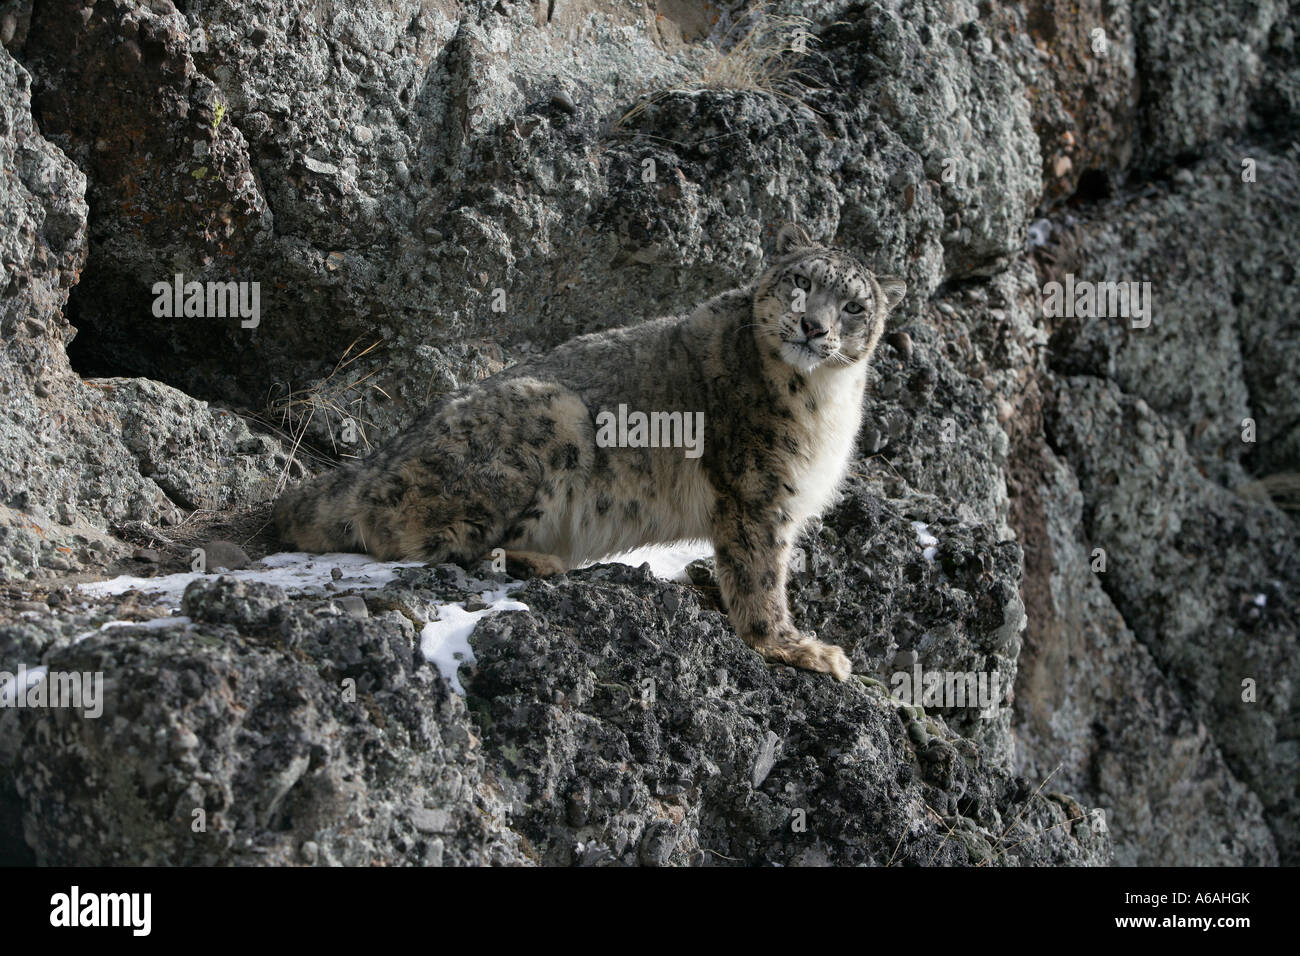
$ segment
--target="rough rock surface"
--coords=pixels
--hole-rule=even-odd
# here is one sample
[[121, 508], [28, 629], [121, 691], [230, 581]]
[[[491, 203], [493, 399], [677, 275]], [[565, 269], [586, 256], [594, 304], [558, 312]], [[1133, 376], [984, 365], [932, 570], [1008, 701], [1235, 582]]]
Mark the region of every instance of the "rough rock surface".
[[[1267, 864], [1300, 862], [1295, 511], [1300, 463], [1296, 249], [1300, 211], [1300, 45], [1293, 2], [830, 0], [768, 5], [808, 19], [795, 87], [751, 69], [723, 83], [728, 43], [755, 23], [746, 3], [499, 2], [18, 0], [0, 9], [0, 663], [105, 672], [105, 716], [0, 707], [0, 858], [8, 862], [402, 864]], [[576, 334], [680, 310], [757, 272], [780, 221], [794, 218], [908, 280], [909, 293], [876, 357], [866, 418], [845, 499], [805, 535], [790, 594], [798, 621], [849, 651], [860, 679], [848, 683], [763, 665], [728, 628], [702, 565], [692, 588], [606, 565], [516, 591], [530, 609], [480, 620], [461, 698], [418, 651], [434, 603], [473, 597], [463, 569], [408, 569], [382, 588], [305, 592], [202, 575], [173, 614], [138, 594], [92, 600], [75, 586], [90, 574], [187, 570], [196, 545], [243, 565], [268, 551], [259, 508], [283, 480], [393, 432], [438, 395]], [[1044, 315], [1041, 284], [1064, 278], [1152, 283], [1153, 324]], [[184, 280], [259, 282], [261, 319], [155, 317], [153, 283]], [[995, 675], [1004, 691], [989, 709], [902, 706], [890, 684], [913, 667]]]
[[[531, 610], [489, 616], [475, 632], [476, 665], [465, 669], [465, 699], [419, 655], [410, 613], [433, 600], [468, 599], [474, 592], [460, 569], [413, 570], [349, 607], [345, 596], [291, 601], [280, 588], [217, 576], [192, 583], [176, 616], [93, 632], [94, 621], [123, 608], [104, 605], [60, 621], [47, 613], [25, 624], [52, 670], [106, 673], [105, 710], [97, 721], [57, 709], [2, 711], [5, 739], [25, 742], [13, 760], [10, 808], [39, 864], [560, 864], [1007, 865], [1107, 863], [1110, 849], [1099, 819], [1067, 797], [999, 769], [935, 715], [897, 705], [878, 687], [766, 666], [690, 588], [658, 582], [646, 570], [606, 565], [516, 591]], [[73, 643], [68, 635], [91, 627], [91, 635]]]
[[1184, 703], [1184, 691], [1129, 627], [1102, 581], [1104, 576], [1124, 573], [1109, 561], [1104, 574], [1093, 571], [1095, 560], [1083, 522], [1084, 497], [1072, 471], [1049, 450], [1043, 505], [1049, 517], [1045, 547], [1055, 562], [1042, 608], [1055, 615], [1034, 615], [1018, 665], [1016, 728], [1023, 773], [1039, 779], [1057, 770], [1052, 783], [1107, 809], [1118, 865], [1159, 865], [1171, 860], [1195, 861], [1204, 865], [1271, 865], [1277, 862], [1275, 843], [1266, 823], [1260, 796], [1233, 773], [1201, 708]]
[[[1048, 420], [1049, 435], [1074, 467], [1086, 501], [1084, 521], [1088, 542], [1106, 551], [1106, 570], [1098, 579], [1180, 693], [1188, 710], [1212, 729], [1227, 762], [1264, 804], [1282, 854], [1290, 859], [1297, 851], [1293, 779], [1299, 770], [1292, 732], [1297, 704], [1297, 617], [1283, 596], [1300, 586], [1300, 567], [1295, 560], [1295, 538], [1278, 534], [1285, 520], [1273, 505], [1246, 500], [1196, 473], [1179, 435], [1153, 416], [1141, 399], [1122, 395], [1115, 383], [1083, 378], [1063, 381]], [[1251, 545], [1250, 552], [1222, 548], [1224, 528]], [[1111, 441], [1097, 444], [1080, 436], [1109, 433]]]

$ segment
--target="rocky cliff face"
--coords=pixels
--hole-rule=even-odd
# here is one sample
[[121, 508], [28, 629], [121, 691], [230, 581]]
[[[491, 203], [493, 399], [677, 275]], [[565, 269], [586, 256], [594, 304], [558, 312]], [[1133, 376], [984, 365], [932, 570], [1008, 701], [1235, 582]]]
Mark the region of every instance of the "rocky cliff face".
[[[103, 711], [0, 707], [0, 856], [39, 863], [1264, 864], [1300, 862], [1296, 522], [1300, 464], [1300, 151], [1300, 29], [1291, 3], [825, 2], [769, 5], [581, 0], [529, 3], [11, 1], [0, 6], [0, 579], [0, 670], [103, 673]], [[239, 569], [275, 549], [261, 528], [276, 488], [392, 433], [436, 396], [576, 334], [677, 311], [755, 274], [781, 221], [862, 249], [877, 269], [906, 276], [910, 292], [876, 358], [858, 458], [843, 501], [807, 534], [790, 592], [798, 621], [850, 652], [859, 681], [765, 667], [729, 630], [701, 564], [691, 586], [612, 564], [520, 586], [484, 569], [388, 568], [288, 577]], [[256, 316], [157, 316], [155, 284], [183, 281], [259, 283]], [[1050, 283], [1149, 283], [1149, 322], [1043, 308]], [[914, 669], [984, 675], [1004, 692], [987, 708], [904, 704], [893, 676]], [[461, 615], [474, 616], [470, 664], [438, 668], [422, 652]], [[93, 578], [188, 571], [199, 548], [205, 574], [87, 589]], [[473, 610], [504, 588], [528, 610]]]

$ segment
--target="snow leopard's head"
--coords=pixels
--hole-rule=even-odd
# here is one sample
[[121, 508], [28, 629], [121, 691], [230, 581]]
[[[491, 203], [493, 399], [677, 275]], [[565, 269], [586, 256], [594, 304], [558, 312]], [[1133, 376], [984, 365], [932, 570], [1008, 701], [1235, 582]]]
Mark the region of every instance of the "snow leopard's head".
[[875, 276], [855, 255], [840, 249], [820, 246], [798, 225], [786, 224], [778, 235], [776, 260], [758, 281], [754, 297], [754, 313], [759, 339], [774, 346], [782, 360], [805, 374], [823, 365], [851, 366], [870, 357], [884, 329], [887, 315], [900, 302], [907, 288], [901, 279]]

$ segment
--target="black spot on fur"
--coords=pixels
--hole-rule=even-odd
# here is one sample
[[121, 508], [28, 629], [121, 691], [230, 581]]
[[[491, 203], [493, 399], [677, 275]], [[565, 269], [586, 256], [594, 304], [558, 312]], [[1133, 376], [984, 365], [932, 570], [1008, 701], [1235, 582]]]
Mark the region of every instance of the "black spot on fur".
[[550, 466], [555, 469], [571, 470], [577, 467], [579, 459], [579, 448], [573, 443], [569, 442], [555, 448], [552, 452], [550, 458]]

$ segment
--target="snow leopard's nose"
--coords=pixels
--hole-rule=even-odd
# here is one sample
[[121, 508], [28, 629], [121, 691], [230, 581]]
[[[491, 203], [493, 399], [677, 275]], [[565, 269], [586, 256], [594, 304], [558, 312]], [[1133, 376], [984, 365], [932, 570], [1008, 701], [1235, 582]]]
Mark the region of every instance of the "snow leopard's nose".
[[824, 324], [806, 316], [801, 319], [801, 328], [807, 339], [810, 340], [826, 335], [828, 331], [828, 327]]

